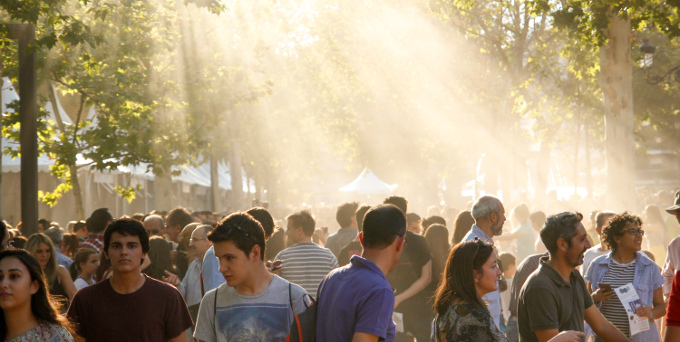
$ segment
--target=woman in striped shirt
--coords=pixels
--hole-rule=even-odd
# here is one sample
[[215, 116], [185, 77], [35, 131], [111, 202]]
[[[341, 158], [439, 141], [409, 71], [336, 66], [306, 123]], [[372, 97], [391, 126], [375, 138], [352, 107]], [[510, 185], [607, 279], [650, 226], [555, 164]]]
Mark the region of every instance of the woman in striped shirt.
[[[634, 341], [640, 341], [651, 342], [660, 341], [660, 337], [653, 320], [663, 317], [666, 312], [666, 305], [663, 299], [662, 289], [663, 281], [658, 266], [640, 251], [644, 232], [641, 228], [642, 224], [640, 217], [625, 214], [612, 216], [603, 229], [602, 236], [603, 242], [610, 246], [611, 252], [595, 259], [589, 267], [585, 278], [587, 286], [591, 292], [595, 303], [605, 317], [627, 336]], [[637, 309], [636, 315], [648, 318], [650, 329], [631, 336], [628, 316], [623, 305], [613, 290], [632, 282], [643, 305]]]

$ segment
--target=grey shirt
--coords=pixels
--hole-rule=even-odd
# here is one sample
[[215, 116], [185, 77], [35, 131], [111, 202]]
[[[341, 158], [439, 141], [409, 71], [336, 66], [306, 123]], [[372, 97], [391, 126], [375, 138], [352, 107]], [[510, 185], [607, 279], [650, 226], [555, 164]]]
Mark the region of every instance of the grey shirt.
[[[304, 289], [294, 283], [290, 288], [292, 294], [289, 298], [289, 282], [276, 275], [274, 275], [269, 287], [259, 295], [253, 296], [245, 296], [238, 293], [233, 287], [229, 287], [226, 283], [206, 293], [200, 305], [199, 312], [195, 328], [194, 338], [207, 342], [226, 341], [235, 342], [258, 341], [272, 342], [285, 340], [288, 334], [295, 315], [299, 314], [305, 310], [309, 303]], [[290, 305], [291, 296], [293, 307]]]
[[[537, 271], [531, 274], [522, 288], [518, 302], [518, 317], [520, 341], [538, 341], [535, 331], [555, 329], [562, 331], [569, 330], [584, 331], [584, 311], [593, 305], [592, 299], [586, 287], [584, 279], [576, 269], [571, 272], [569, 282], [565, 281], [557, 271], [547, 264], [548, 257], [542, 257]], [[583, 342], [584, 338], [579, 338]]]

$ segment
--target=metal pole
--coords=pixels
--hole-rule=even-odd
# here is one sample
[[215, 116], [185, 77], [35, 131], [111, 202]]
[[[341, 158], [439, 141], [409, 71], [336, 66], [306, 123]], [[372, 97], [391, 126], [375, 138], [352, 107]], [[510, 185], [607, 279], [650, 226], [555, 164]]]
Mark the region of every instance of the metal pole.
[[36, 85], [37, 81], [35, 52], [34, 54], [35, 30], [33, 24], [7, 24], [9, 29], [11, 38], [18, 39], [19, 47], [19, 83], [20, 105], [20, 123], [21, 127], [20, 134], [21, 170], [21, 208], [22, 230], [23, 235], [28, 236], [38, 231], [37, 223], [38, 219], [38, 192], [37, 113]]

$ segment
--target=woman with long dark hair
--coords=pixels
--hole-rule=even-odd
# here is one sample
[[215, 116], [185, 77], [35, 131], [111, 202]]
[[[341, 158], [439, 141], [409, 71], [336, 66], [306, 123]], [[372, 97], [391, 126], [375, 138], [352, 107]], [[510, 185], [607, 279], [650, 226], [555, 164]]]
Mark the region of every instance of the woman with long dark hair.
[[457, 217], [454, 225], [454, 229], [452, 238], [451, 243], [453, 245], [460, 243], [475, 222], [469, 210], [465, 210], [460, 212]]
[[[455, 245], [449, 255], [441, 282], [436, 291], [433, 308], [436, 315], [434, 322], [434, 342], [472, 341], [479, 342], [508, 342], [507, 337], [500, 331], [483, 301], [482, 296], [498, 289], [497, 282], [502, 270], [498, 267], [496, 253], [493, 246], [481, 240], [476, 239]], [[578, 341], [579, 336], [585, 336], [582, 332], [566, 331], [550, 340], [551, 342]]]
[[11, 342], [70, 342], [74, 341], [72, 336], [68, 329], [69, 325], [66, 319], [58, 314], [57, 304], [50, 297], [45, 278], [40, 264], [26, 250], [9, 250], [0, 253], [0, 307], [2, 308], [0, 324], [0, 340]]
[[62, 308], [64, 312], [68, 308], [67, 301], [72, 299], [77, 291], [69, 273], [67, 269], [57, 263], [56, 252], [53, 244], [50, 238], [41, 233], [37, 233], [30, 236], [24, 248], [37, 260], [44, 272], [49, 288], [51, 295], [63, 297], [64, 301]]

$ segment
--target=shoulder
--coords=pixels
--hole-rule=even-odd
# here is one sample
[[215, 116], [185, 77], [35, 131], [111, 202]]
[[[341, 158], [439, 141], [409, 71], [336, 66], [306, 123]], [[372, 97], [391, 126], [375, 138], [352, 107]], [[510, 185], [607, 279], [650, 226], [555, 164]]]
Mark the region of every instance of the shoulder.
[[549, 275], [547, 274], [546, 270], [540, 267], [528, 277], [523, 288], [523, 292], [546, 289], [551, 290], [555, 287], [553, 282]]
[[607, 254], [598, 255], [600, 256], [595, 257], [591, 263], [591, 265], [608, 265], [610, 260], [610, 253], [605, 253]]
[[109, 279], [105, 279], [105, 280], [83, 288], [81, 290], [77, 291], [73, 299], [73, 303], [79, 300], [84, 300], [86, 301], [92, 299], [98, 299], [99, 297], [109, 293], [110, 286]]
[[645, 266], [645, 267], [653, 265], [656, 266], [656, 265], [644, 252], [640, 251], [639, 251], [637, 252], [636, 253], [636, 262], [641, 266]]
[[161, 294], [173, 296], [176, 295], [181, 295], [176, 287], [166, 283], [147, 276], [144, 286], [148, 291], [152, 291], [156, 294]]

